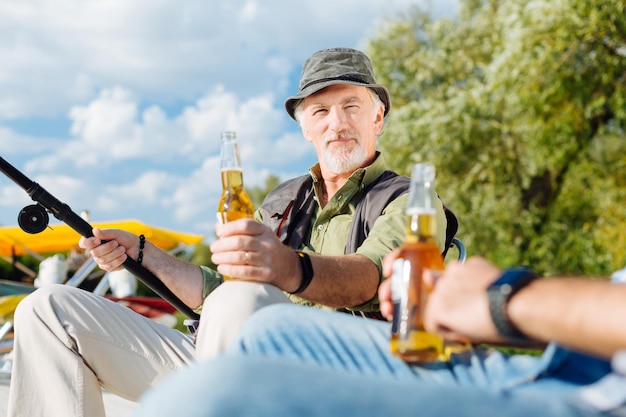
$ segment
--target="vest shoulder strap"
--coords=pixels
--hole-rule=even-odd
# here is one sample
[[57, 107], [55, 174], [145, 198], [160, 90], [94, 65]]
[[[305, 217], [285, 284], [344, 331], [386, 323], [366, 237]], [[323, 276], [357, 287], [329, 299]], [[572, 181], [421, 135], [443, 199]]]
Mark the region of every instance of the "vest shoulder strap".
[[380, 216], [389, 203], [408, 191], [410, 183], [410, 178], [399, 175], [392, 171], [386, 171], [362, 191], [362, 197], [357, 205], [348, 236], [348, 240], [345, 249], [346, 254], [354, 253], [367, 237], [375, 222]]

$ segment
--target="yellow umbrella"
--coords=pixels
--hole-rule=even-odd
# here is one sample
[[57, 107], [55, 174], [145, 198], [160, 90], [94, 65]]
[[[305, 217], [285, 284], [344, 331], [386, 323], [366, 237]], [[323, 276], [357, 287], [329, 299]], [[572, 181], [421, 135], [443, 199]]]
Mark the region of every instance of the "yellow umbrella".
[[[66, 224], [52, 224], [39, 234], [31, 234], [24, 232], [19, 226], [0, 227], [0, 256], [22, 255], [34, 252], [41, 254], [63, 252], [76, 248], [80, 235]], [[108, 222], [90, 223], [94, 227], [105, 229], [111, 228], [122, 229], [137, 234], [144, 234], [147, 240], [159, 247], [166, 250], [171, 249], [179, 244], [194, 245], [204, 240], [202, 235], [189, 234], [147, 225], [136, 220], [121, 220]]]

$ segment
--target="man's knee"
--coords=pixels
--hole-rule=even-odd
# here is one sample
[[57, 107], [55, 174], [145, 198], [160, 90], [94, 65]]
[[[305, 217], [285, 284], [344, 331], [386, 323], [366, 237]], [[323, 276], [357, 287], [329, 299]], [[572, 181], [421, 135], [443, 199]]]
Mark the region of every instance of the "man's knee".
[[199, 358], [208, 359], [225, 350], [251, 315], [260, 309], [272, 304], [291, 303], [281, 290], [274, 286], [268, 284], [254, 283], [239, 281], [228, 281], [220, 286], [208, 296], [203, 305], [202, 314], [196, 340], [196, 352]]
[[68, 301], [75, 296], [78, 289], [70, 286], [59, 284], [51, 284], [39, 288], [24, 298], [18, 305], [14, 314], [14, 320], [16, 327], [21, 323], [28, 322], [34, 317], [40, 316], [40, 309], [45, 308], [51, 305], [56, 305], [60, 307], [67, 305]]
[[347, 314], [340, 314], [335, 311], [331, 311], [297, 304], [290, 303], [288, 304], [281, 304], [269, 305], [259, 310], [251, 316], [246, 325], [247, 328], [259, 329], [283, 327], [300, 326], [305, 323], [313, 325], [318, 324], [324, 326], [330, 322], [340, 322], [346, 319], [350, 320], [354, 318]]
[[221, 315], [228, 311], [246, 312], [250, 314], [255, 311], [265, 306], [278, 303], [289, 303], [289, 300], [280, 289], [272, 285], [268, 284], [239, 281], [229, 281], [222, 284], [207, 297], [203, 305], [203, 314], [210, 311]]
[[[306, 307], [301, 305], [282, 303], [284, 304], [275, 304], [266, 306], [260, 309], [251, 316], [247, 322], [245, 328], [262, 332], [267, 328], [272, 329], [279, 325], [289, 325], [290, 322], [300, 323], [304, 320], [308, 320], [305, 316], [312, 312], [318, 312], [321, 310], [310, 307]], [[314, 319], [315, 313], [311, 319]]]
[[325, 327], [330, 323], [326, 320], [332, 321], [335, 317], [328, 312], [315, 308], [292, 304], [277, 304], [258, 309], [243, 325], [237, 337], [230, 347], [230, 353], [243, 351], [250, 352], [258, 350], [265, 351], [266, 347], [272, 345], [278, 341], [283, 341], [287, 338], [297, 338], [305, 328], [314, 327], [321, 325]]

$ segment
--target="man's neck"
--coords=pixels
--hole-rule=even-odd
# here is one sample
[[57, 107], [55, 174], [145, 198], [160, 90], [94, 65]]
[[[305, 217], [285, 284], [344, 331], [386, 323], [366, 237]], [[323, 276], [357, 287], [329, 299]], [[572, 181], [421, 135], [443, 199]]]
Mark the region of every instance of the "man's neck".
[[320, 169], [323, 181], [323, 190], [324, 188], [322, 206], [323, 208], [337, 192], [338, 190], [342, 188], [357, 169], [364, 168], [370, 165], [375, 161], [378, 154], [376, 153], [369, 161], [364, 162], [362, 166], [348, 173], [339, 174], [325, 169], [320, 164]]
[[352, 174], [343, 174], [339, 175], [334, 173], [326, 173], [322, 172], [323, 178], [323, 197], [322, 206], [325, 206], [332, 198], [337, 192], [348, 180]]

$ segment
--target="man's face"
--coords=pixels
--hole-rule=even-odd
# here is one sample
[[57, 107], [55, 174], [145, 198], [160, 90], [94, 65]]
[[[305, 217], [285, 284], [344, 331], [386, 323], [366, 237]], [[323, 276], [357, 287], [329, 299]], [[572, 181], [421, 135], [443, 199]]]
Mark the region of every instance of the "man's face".
[[376, 112], [376, 107], [366, 87], [339, 84], [327, 87], [309, 96], [304, 99], [302, 112], [300, 116], [300, 123], [304, 137], [316, 146], [319, 162], [323, 170], [331, 171], [336, 174], [350, 174], [359, 168], [367, 165], [372, 162], [375, 155], [377, 135], [383, 127], [384, 107], [380, 106]]

